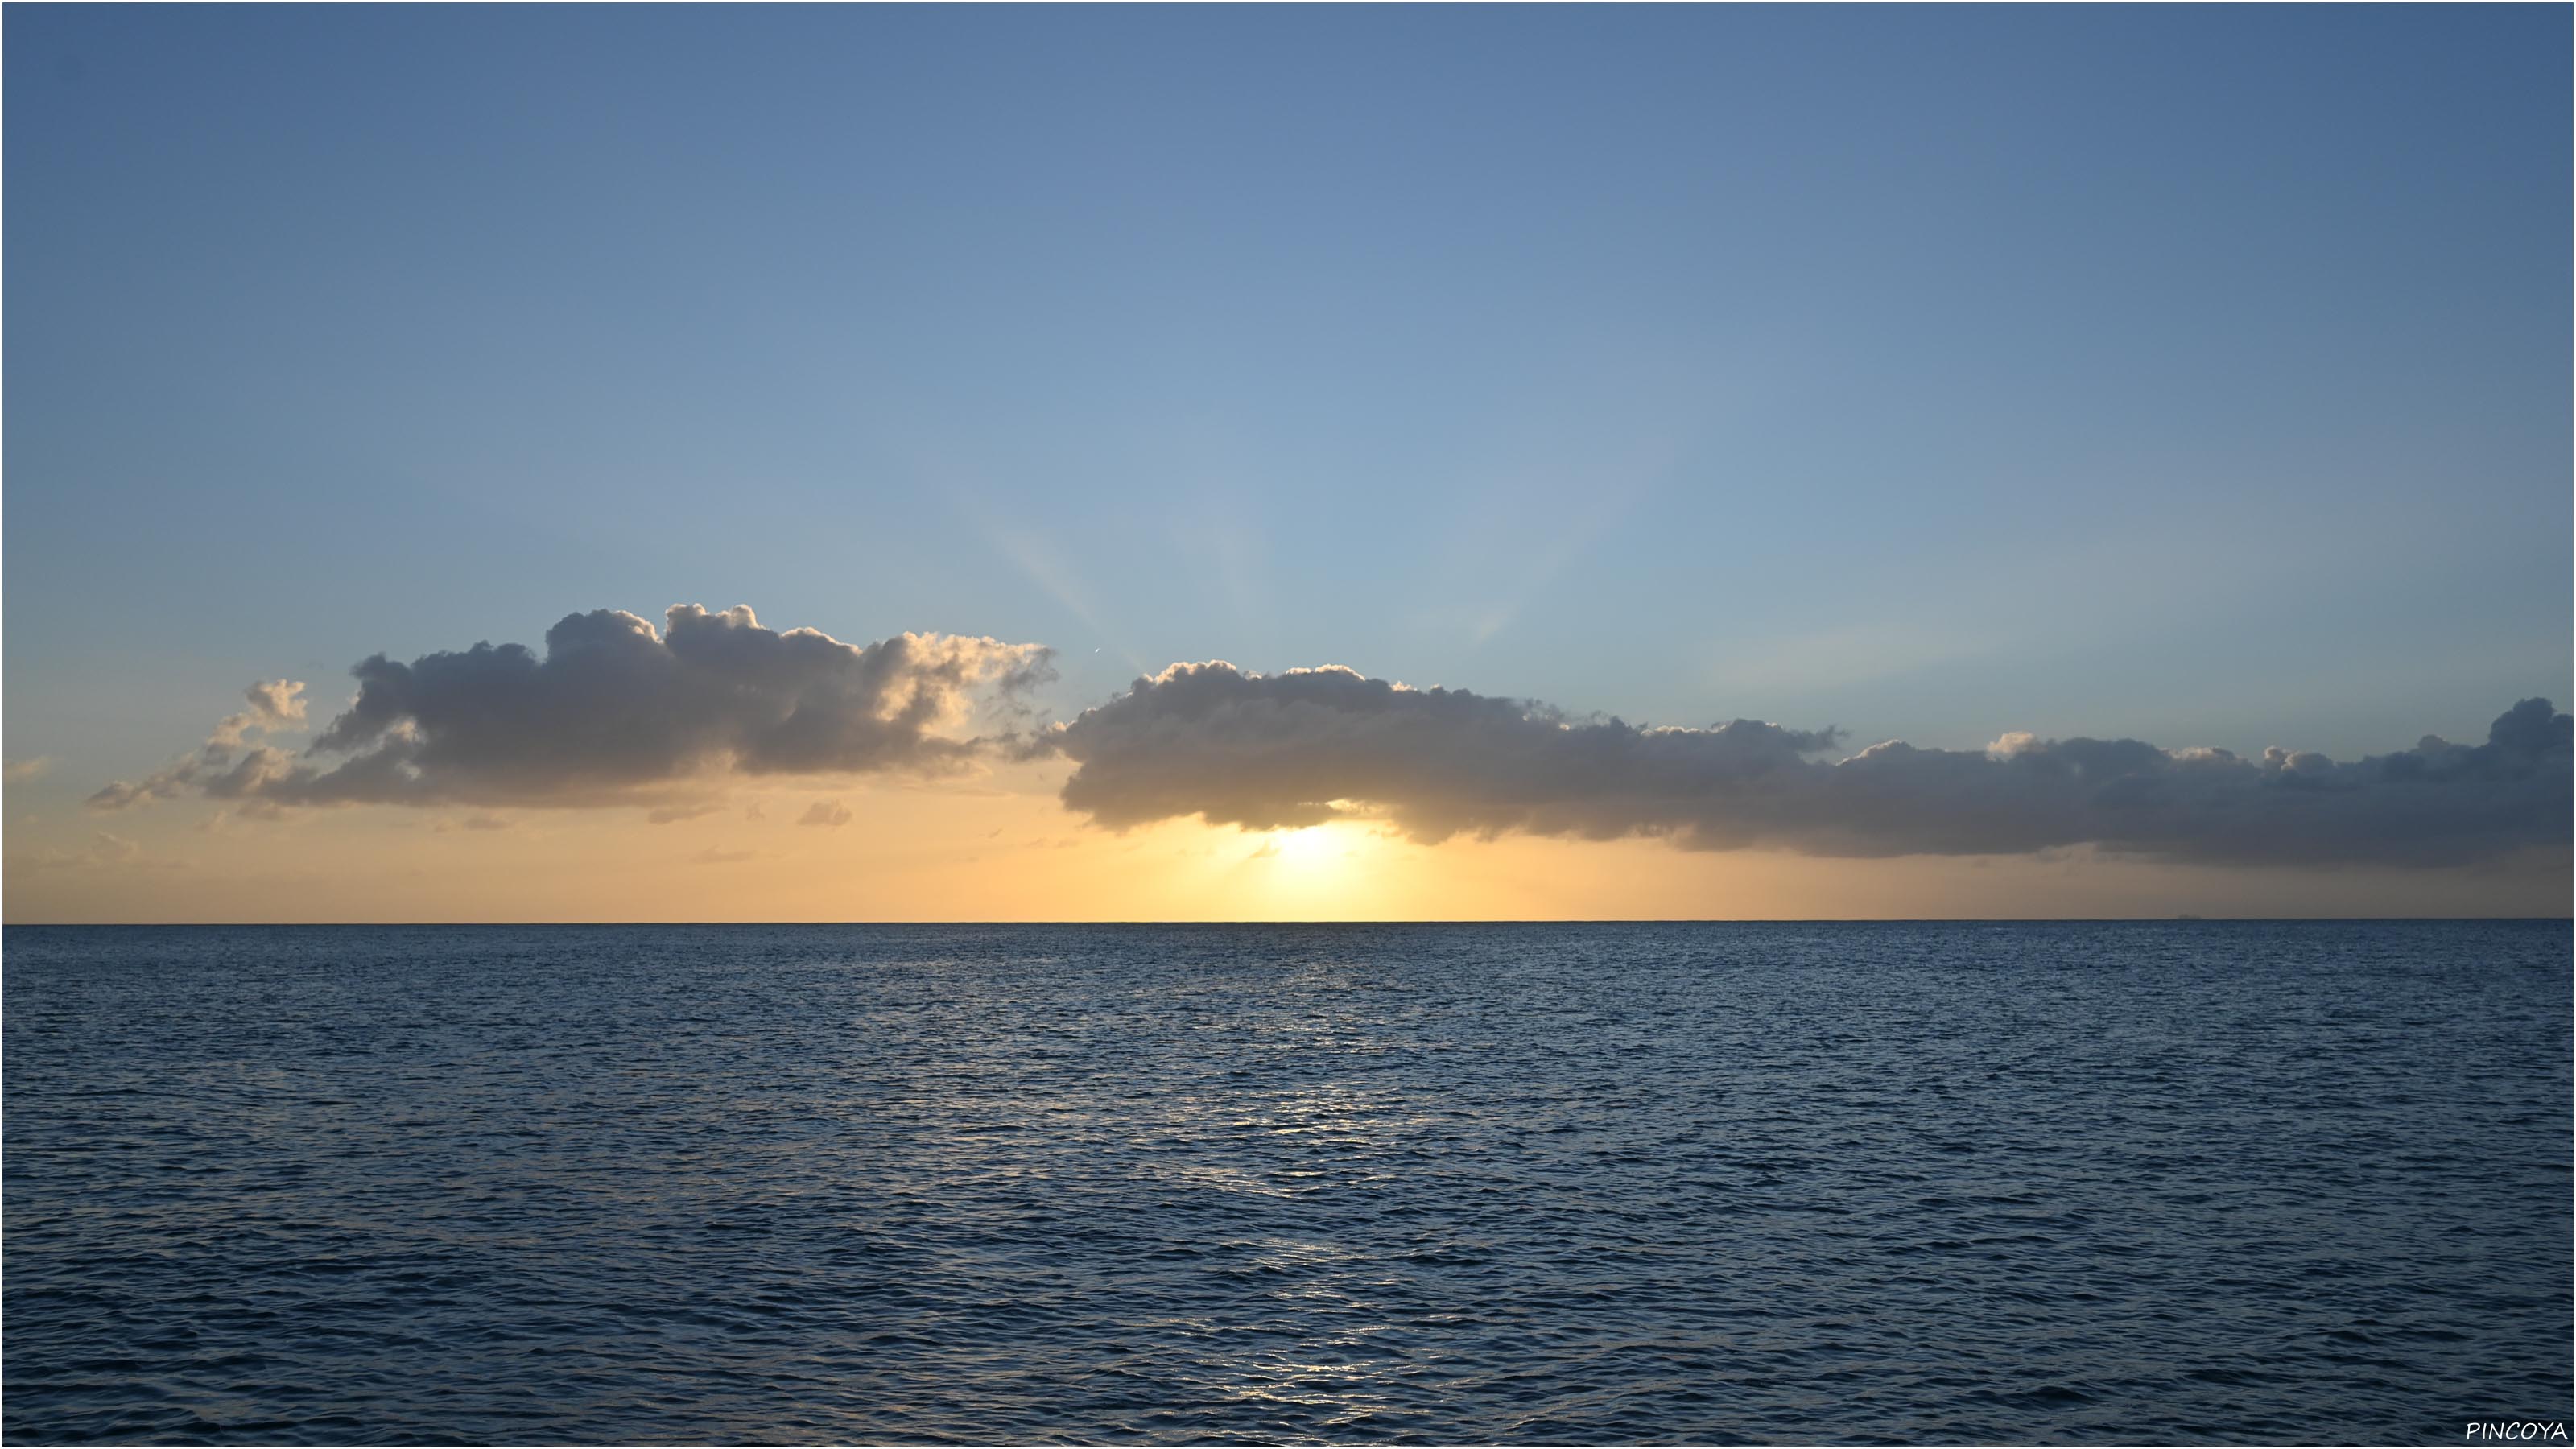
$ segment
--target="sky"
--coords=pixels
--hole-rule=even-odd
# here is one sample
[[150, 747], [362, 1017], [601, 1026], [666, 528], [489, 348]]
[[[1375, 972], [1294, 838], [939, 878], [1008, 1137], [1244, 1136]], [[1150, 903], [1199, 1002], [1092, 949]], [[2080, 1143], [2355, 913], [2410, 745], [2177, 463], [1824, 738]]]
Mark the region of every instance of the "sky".
[[5, 437], [0, 439], [0, 748], [9, 762], [0, 897], [8, 921], [2565, 914], [2570, 676], [2569, 13], [2561, 7], [876, 8], [11, 6], [5, 13]]

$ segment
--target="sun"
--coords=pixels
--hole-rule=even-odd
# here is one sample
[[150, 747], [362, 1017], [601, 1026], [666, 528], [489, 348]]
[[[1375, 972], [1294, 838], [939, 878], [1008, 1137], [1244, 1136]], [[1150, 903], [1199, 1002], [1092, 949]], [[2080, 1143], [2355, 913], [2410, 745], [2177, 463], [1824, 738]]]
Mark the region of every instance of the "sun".
[[1283, 869], [1310, 871], [1331, 866], [1339, 861], [1348, 849], [1331, 827], [1319, 825], [1276, 832], [1270, 835], [1265, 845], [1266, 852]]
[[1369, 858], [1378, 853], [1376, 838], [1365, 828], [1350, 823], [1330, 823], [1264, 833], [1257, 848], [1241, 858], [1236, 878], [1246, 913], [1277, 919], [1345, 919], [1375, 911], [1382, 892], [1369, 867]]

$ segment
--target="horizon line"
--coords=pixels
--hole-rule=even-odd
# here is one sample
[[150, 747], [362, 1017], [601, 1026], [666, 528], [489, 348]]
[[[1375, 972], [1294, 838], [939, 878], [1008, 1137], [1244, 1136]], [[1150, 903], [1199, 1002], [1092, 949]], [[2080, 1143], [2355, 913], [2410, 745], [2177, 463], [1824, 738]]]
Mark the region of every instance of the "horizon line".
[[2179, 913], [2153, 916], [1838, 917], [1700, 917], [1303, 919], [1299, 918], [1046, 920], [914, 919], [906, 920], [648, 920], [624, 919], [471, 920], [118, 921], [82, 920], [2, 922], [0, 928], [91, 929], [539, 927], [653, 927], [801, 926], [842, 927], [1200, 927], [1293, 926], [1374, 927], [1409, 926], [1746, 925], [1949, 925], [2253, 923], [2554, 923], [2576, 926], [2576, 915], [2305, 915], [2265, 916]]

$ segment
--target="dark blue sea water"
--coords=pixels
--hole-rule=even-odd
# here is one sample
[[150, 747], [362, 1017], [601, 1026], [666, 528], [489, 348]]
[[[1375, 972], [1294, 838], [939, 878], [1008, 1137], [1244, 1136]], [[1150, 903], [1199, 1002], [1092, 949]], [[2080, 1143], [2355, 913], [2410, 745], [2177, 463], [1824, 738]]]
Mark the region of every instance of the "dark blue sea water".
[[10, 1441], [1817, 1440], [2458, 1442], [2469, 1419], [2570, 1416], [2570, 945], [2565, 923], [2078, 925], [11, 929], [5, 933], [5, 1432]]

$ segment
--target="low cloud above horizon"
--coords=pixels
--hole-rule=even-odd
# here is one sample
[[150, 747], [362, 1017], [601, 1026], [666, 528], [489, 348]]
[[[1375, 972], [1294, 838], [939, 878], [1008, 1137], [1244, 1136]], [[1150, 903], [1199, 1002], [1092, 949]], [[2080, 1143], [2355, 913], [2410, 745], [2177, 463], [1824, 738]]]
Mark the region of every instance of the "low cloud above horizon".
[[2348, 763], [2273, 747], [2254, 760], [2217, 748], [2162, 749], [2136, 740], [2046, 739], [2010, 732], [1984, 750], [1925, 749], [1890, 740], [1833, 762], [1819, 757], [1845, 743], [1838, 729], [1798, 730], [1742, 719], [1708, 728], [1649, 728], [1461, 690], [1415, 689], [1334, 667], [1259, 675], [1217, 662], [1174, 666], [1048, 734], [1040, 745], [1075, 762], [1063, 803], [1114, 829], [1185, 815], [1254, 830], [1306, 826], [1345, 816], [1383, 816], [1419, 843], [1519, 832], [1601, 840], [1650, 835], [1694, 851], [1773, 847], [1815, 856], [2008, 855], [2083, 844], [2165, 860], [2204, 863], [2462, 865], [2569, 840], [2570, 720], [2544, 699], [2525, 699], [2497, 719], [2483, 745], [2458, 745], [2427, 735], [2414, 748]]
[[[2539, 697], [2513, 705], [2474, 746], [2426, 736], [2411, 748], [2346, 763], [2276, 747], [2253, 759], [2220, 749], [2007, 733], [1983, 750], [1926, 749], [1891, 740], [1845, 755], [1845, 734], [1740, 719], [1704, 728], [1649, 727], [1466, 690], [1409, 687], [1335, 666], [1258, 675], [1223, 662], [1176, 664], [1067, 722], [1024, 729], [1027, 693], [1052, 677], [1047, 646], [910, 632], [855, 646], [812, 629], [767, 630], [749, 610], [673, 605], [661, 630], [622, 610], [570, 614], [547, 631], [543, 654], [515, 643], [357, 664], [358, 696], [299, 755], [272, 742], [306, 721], [301, 682], [259, 682], [198, 750], [140, 781], [108, 784], [87, 803], [112, 812], [194, 793], [264, 813], [316, 805], [651, 806], [733, 778], [953, 774], [984, 765], [1062, 759], [1061, 804], [1112, 831], [1187, 817], [1257, 831], [1381, 819], [1418, 843], [1519, 834], [1599, 840], [1649, 836], [1686, 850], [1778, 849], [1811, 856], [2018, 855], [2077, 845], [2162, 861], [2204, 864], [2462, 866], [2569, 842], [2570, 718]], [[817, 801], [798, 823], [837, 826], [854, 818], [838, 801]], [[682, 820], [713, 807], [660, 803], [653, 821]], [[979, 717], [1006, 727], [965, 733]]]
[[303, 683], [274, 680], [249, 687], [250, 712], [226, 717], [198, 750], [139, 782], [116, 781], [88, 797], [91, 809], [115, 811], [191, 793], [276, 807], [335, 804], [589, 806], [644, 804], [723, 775], [941, 773], [967, 766], [987, 752], [985, 743], [953, 734], [981, 709], [998, 709], [1050, 675], [1047, 648], [977, 637], [904, 634], [856, 647], [814, 629], [768, 630], [742, 605], [717, 614], [691, 603], [668, 608], [663, 632], [632, 613], [608, 609], [568, 615], [547, 631], [542, 656], [523, 645], [479, 643], [462, 652], [433, 652], [407, 664], [376, 654], [354, 667], [358, 696], [299, 756], [269, 743], [246, 743], [252, 730], [273, 737], [304, 722]]

